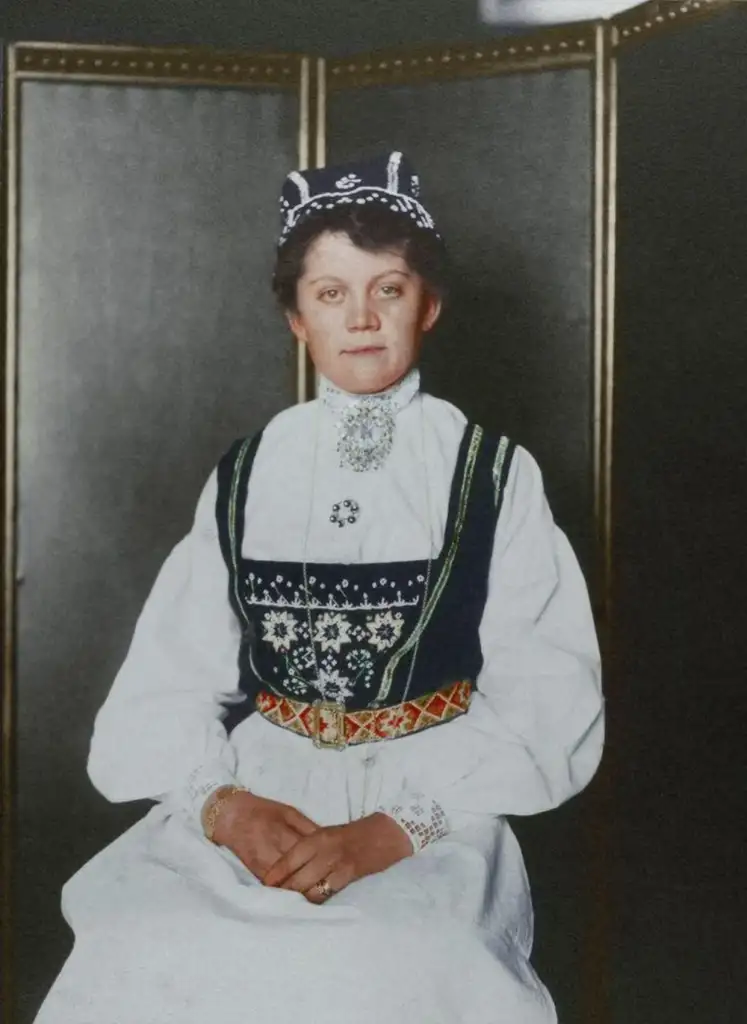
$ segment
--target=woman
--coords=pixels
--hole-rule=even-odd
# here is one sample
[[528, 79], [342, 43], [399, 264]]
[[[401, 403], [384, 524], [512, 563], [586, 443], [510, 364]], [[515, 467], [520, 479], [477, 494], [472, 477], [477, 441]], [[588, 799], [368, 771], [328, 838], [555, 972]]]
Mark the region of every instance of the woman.
[[140, 617], [130, 651], [96, 722], [88, 766], [93, 783], [112, 801], [152, 798], [157, 804], [143, 820], [85, 866], [64, 888], [63, 910], [76, 935], [75, 948], [39, 1014], [37, 1024], [200, 1024], [209, 1016], [225, 1024], [310, 1022], [372, 1024], [544, 1024], [555, 1019], [551, 1000], [529, 963], [532, 935], [531, 903], [520, 851], [504, 815], [537, 813], [557, 805], [587, 785], [601, 757], [602, 721], [598, 650], [584, 581], [566, 539], [554, 525], [534, 460], [505, 438], [489, 439], [453, 406], [420, 392], [417, 365], [422, 341], [439, 317], [445, 288], [444, 246], [420, 200], [418, 179], [400, 153], [366, 164], [291, 174], [284, 185], [275, 288], [297, 341], [306, 346], [320, 376], [319, 399], [281, 412], [260, 435], [235, 444], [212, 474], [198, 503], [193, 528], [168, 558]]

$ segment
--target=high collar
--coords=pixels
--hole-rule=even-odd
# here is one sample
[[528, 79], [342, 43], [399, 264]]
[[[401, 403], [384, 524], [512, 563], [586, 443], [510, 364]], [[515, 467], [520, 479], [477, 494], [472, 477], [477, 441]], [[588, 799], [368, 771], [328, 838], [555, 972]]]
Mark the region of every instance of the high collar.
[[383, 391], [371, 394], [359, 394], [346, 392], [330, 382], [327, 378], [320, 375], [318, 395], [322, 404], [337, 414], [357, 406], [376, 407], [380, 405], [395, 415], [409, 405], [420, 389], [420, 370], [413, 367], [402, 379]]

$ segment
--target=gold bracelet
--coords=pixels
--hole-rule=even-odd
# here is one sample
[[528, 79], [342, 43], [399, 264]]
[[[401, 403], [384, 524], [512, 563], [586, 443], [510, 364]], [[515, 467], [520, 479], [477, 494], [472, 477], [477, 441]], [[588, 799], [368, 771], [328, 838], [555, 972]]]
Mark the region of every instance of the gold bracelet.
[[218, 819], [225, 803], [232, 796], [241, 792], [248, 792], [245, 788], [233, 785], [229, 787], [221, 787], [214, 792], [219, 794], [213, 801], [207, 812], [203, 814], [203, 827], [206, 838], [212, 842], [215, 842], [214, 836]]

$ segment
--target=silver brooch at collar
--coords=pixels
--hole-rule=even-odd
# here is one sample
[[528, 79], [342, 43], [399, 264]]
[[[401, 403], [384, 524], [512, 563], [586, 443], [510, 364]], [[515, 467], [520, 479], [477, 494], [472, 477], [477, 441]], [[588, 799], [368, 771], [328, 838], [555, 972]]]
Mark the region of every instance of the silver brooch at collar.
[[395, 423], [395, 415], [391, 401], [378, 397], [362, 397], [343, 409], [337, 424], [339, 436], [337, 446], [341, 467], [360, 472], [381, 469], [393, 446]]

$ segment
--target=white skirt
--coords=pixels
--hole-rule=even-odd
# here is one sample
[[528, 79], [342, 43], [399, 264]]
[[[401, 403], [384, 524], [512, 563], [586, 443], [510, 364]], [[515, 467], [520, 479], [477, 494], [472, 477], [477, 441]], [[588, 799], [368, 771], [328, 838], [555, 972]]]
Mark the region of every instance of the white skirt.
[[[362, 879], [317, 908], [297, 893], [264, 888], [230, 851], [214, 846], [166, 802], [153, 808], [147, 816], [84, 866], [63, 888], [62, 910], [75, 935], [75, 946], [38, 1015], [35, 1024], [202, 1024], [209, 1019], [219, 1024], [411, 1024], [550, 1024], [556, 1020], [552, 1001], [529, 963], [532, 938], [531, 898], [519, 846], [505, 819], [450, 813], [451, 834], [382, 873]], [[431, 760], [428, 781], [408, 778], [408, 754], [414, 743], [429, 743], [429, 733], [339, 751], [315, 748], [310, 741], [274, 726], [254, 714], [234, 731], [239, 781], [255, 793], [292, 804], [320, 824], [339, 824], [373, 812], [380, 803], [395, 803], [404, 780], [427, 789], [448, 766]]]

